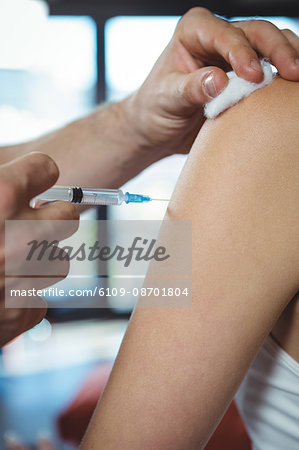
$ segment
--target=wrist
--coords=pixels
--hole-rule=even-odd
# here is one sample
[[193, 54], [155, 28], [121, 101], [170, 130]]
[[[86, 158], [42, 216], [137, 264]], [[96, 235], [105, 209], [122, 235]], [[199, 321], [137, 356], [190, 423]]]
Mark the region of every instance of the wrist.
[[155, 133], [150, 133], [150, 129], [148, 117], [147, 106], [141, 103], [138, 94], [134, 93], [119, 104], [122, 111], [125, 128], [128, 134], [128, 138], [130, 139], [132, 148], [136, 156], [142, 158], [148, 158], [152, 163], [170, 155], [166, 152], [164, 147], [154, 140], [153, 135]]
[[[101, 177], [101, 181], [102, 187], [113, 188], [123, 185], [127, 181], [158, 160], [163, 156], [154, 148], [150, 148], [147, 142], [139, 132], [135, 110], [131, 108], [130, 98], [122, 101], [102, 106], [85, 119], [91, 141], [90, 148], [96, 140], [98, 143], [96, 151], [94, 155], [95, 166], [105, 163], [105, 170]], [[89, 167], [86, 171], [90, 171]]]

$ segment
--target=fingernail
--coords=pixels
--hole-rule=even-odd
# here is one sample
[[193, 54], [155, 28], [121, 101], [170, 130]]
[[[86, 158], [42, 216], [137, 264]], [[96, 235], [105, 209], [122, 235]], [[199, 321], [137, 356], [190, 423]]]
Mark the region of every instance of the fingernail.
[[295, 65], [299, 66], [299, 57], [296, 57], [294, 61], [295, 61]]
[[263, 73], [263, 70], [260, 64], [256, 59], [252, 59], [250, 62], [250, 66], [252, 69], [261, 73]]
[[214, 75], [212, 71], [211, 73], [207, 75], [203, 82], [203, 88], [207, 96], [211, 97], [209, 98], [213, 98], [217, 97], [218, 93], [216, 87], [214, 79]]

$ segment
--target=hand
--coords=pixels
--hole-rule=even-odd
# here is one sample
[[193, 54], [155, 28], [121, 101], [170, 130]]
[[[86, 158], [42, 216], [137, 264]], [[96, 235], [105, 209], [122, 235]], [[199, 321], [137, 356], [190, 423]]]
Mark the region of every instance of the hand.
[[284, 79], [295, 81], [299, 81], [299, 38], [289, 30], [280, 30], [271, 23], [260, 20], [229, 22], [213, 15], [208, 9], [198, 7], [192, 9], [182, 17], [168, 46], [158, 60], [145, 82], [135, 94], [124, 102], [127, 112], [136, 131], [136, 136], [140, 136], [144, 146], [162, 150], [165, 154], [178, 153], [187, 153], [204, 121], [202, 105], [209, 101], [223, 90], [229, 81], [225, 72], [233, 68], [238, 76], [253, 82], [262, 82], [263, 74], [259, 62], [258, 55], [269, 58]]
[[[49, 156], [39, 153], [32, 153], [14, 160], [7, 164], [0, 166], [0, 190], [1, 194], [0, 203], [0, 347], [4, 345], [19, 334], [29, 329], [41, 321], [46, 312], [46, 302], [40, 297], [35, 298], [34, 308], [27, 307], [25, 303], [34, 300], [25, 297], [21, 299], [18, 308], [5, 308], [5, 288], [12, 280], [5, 278], [4, 264], [8, 268], [12, 263], [14, 268], [19, 264], [21, 251], [25, 250], [22, 246], [21, 234], [12, 240], [12, 245], [5, 247], [4, 235], [5, 231], [5, 220], [14, 220], [9, 226], [16, 225], [17, 234], [24, 222], [16, 222], [22, 220], [34, 220], [30, 226], [29, 234], [33, 232], [34, 225], [38, 224], [38, 234], [53, 235], [55, 220], [68, 219], [74, 220], [78, 219], [78, 212], [74, 205], [63, 202], [58, 202], [36, 210], [29, 207], [29, 202], [33, 197], [51, 187], [56, 182], [59, 173], [56, 164]], [[59, 264], [59, 270], [62, 278], [68, 273], [68, 262], [63, 261], [63, 267]], [[60, 238], [69, 236], [74, 230], [69, 226], [67, 231], [60, 229], [59, 234]], [[38, 288], [42, 288], [45, 281], [40, 278]], [[24, 278], [23, 287], [31, 280]], [[9, 233], [7, 229], [6, 238]]]

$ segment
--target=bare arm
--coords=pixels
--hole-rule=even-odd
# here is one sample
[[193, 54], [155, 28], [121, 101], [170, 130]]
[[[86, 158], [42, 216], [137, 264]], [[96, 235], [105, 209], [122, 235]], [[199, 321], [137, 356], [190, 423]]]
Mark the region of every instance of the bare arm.
[[[214, 121], [207, 122], [194, 144], [167, 213], [167, 219], [192, 219], [193, 259], [193, 286], [192, 309], [136, 309], [134, 313], [106, 390], [82, 445], [82, 449], [149, 449], [196, 449], [203, 448], [227, 407], [257, 352], [285, 307], [299, 289], [299, 224], [298, 209], [299, 187], [298, 117], [299, 111], [298, 98], [299, 84], [278, 80], [271, 85], [255, 93]], [[189, 201], [187, 193], [195, 190], [198, 194]]]
[[146, 143], [136, 131], [134, 120], [130, 120], [126, 101], [113, 104], [105, 105], [97, 109], [89, 115], [37, 139], [20, 145], [6, 147], [1, 149], [0, 157], [2, 162], [6, 162], [18, 156], [34, 151], [39, 151], [47, 154], [55, 160], [60, 170], [58, 184], [64, 184], [112, 188], [118, 187], [154, 162], [165, 156], [166, 152], [162, 153], [159, 149], [150, 149]]

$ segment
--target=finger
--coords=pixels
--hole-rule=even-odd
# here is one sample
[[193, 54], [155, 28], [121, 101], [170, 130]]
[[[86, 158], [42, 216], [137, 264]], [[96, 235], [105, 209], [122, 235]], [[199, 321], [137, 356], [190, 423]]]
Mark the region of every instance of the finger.
[[[273, 65], [275, 65], [278, 70], [280, 75], [284, 78], [293, 81], [299, 81], [298, 37], [292, 34], [292, 41], [271, 22], [259, 20], [255, 20], [253, 21], [243, 21], [234, 23], [234, 26], [243, 30], [251, 45], [263, 56], [270, 59]], [[291, 31], [288, 35], [290, 36]]]
[[[16, 337], [25, 332], [31, 329], [35, 326], [39, 324], [44, 318], [47, 312], [47, 305], [45, 301], [40, 297], [40, 302], [38, 308], [26, 308], [20, 309], [20, 315], [18, 323], [19, 324], [18, 328], [15, 328], [15, 337]], [[41, 300], [43, 300], [43, 307], [41, 301]]]
[[56, 163], [47, 155], [40, 153], [31, 153], [14, 160], [0, 167], [0, 179], [1, 195], [0, 206], [1, 210], [10, 212], [15, 211], [23, 204], [28, 204], [30, 199], [51, 187], [58, 180], [59, 172]]
[[13, 220], [7, 221], [8, 235], [5, 241], [13, 247], [14, 243], [19, 246], [21, 242], [27, 244], [30, 240], [35, 239], [39, 241], [43, 239], [55, 241], [59, 242], [71, 236], [78, 230], [80, 214], [76, 206], [70, 203], [62, 201], [56, 201], [43, 206], [42, 208], [36, 209], [29, 208], [27, 214], [22, 212], [22, 214], [16, 217], [17, 220]]
[[39, 209], [28, 208], [27, 210], [23, 211], [12, 220], [6, 221], [6, 228], [7, 232], [6, 241], [6, 245], [10, 250], [14, 247], [16, 252], [23, 242], [26, 246], [30, 240], [35, 239], [39, 241], [43, 239], [60, 241], [69, 237], [77, 231], [79, 224], [79, 219], [80, 215], [76, 205], [62, 201], [56, 201], [48, 204]]
[[0, 347], [2, 347], [10, 342], [14, 339], [35, 326], [45, 317], [48, 308], [28, 309], [22, 309], [15, 310], [15, 315], [17, 318], [8, 322], [4, 323], [3, 330], [1, 329], [0, 343]]
[[[31, 297], [32, 291], [41, 291], [41, 295], [46, 295], [47, 288], [61, 281], [67, 277], [70, 267], [69, 258], [66, 252], [64, 252], [62, 248], [56, 247], [55, 251], [59, 254], [60, 259], [56, 262], [56, 268], [50, 267], [50, 271], [46, 273], [45, 270], [41, 269], [35, 274], [10, 276], [1, 282], [1, 288], [0, 293], [1, 297], [0, 302], [0, 324], [2, 319], [6, 319], [6, 315], [5, 318], [1, 308], [5, 306], [8, 312], [9, 308], [27, 307], [42, 307], [45, 305], [39, 303], [38, 297], [36, 298], [32, 295], [32, 302], [28, 295], [22, 299], [20, 299], [20, 295], [25, 292], [29, 292]], [[10, 318], [10, 314], [8, 314], [7, 319]]]
[[47, 312], [47, 304], [45, 300], [40, 297], [40, 301], [44, 300], [43, 301], [43, 306], [41, 305], [41, 301], [38, 308], [27, 308], [22, 310], [23, 314], [22, 327], [21, 333], [25, 332], [29, 330], [41, 322], [45, 316]]
[[210, 101], [218, 95], [228, 84], [228, 78], [224, 71], [216, 67], [211, 66], [198, 70], [186, 75], [181, 75], [174, 80], [174, 85], [177, 83], [178, 87], [174, 86], [173, 90], [177, 92], [176, 98], [174, 98], [174, 101], [180, 101], [181, 104], [186, 106], [186, 107], [202, 105]]
[[4, 345], [17, 336], [31, 328], [41, 321], [45, 315], [47, 310], [47, 304], [41, 296], [48, 295], [50, 288], [48, 287], [61, 281], [67, 276], [69, 268], [69, 260], [63, 257], [69, 256], [61, 249], [57, 248], [59, 251], [60, 259], [51, 262], [47, 260], [49, 253], [46, 252], [43, 261], [37, 261], [38, 265], [38, 271], [33, 274], [28, 270], [25, 277], [10, 277], [5, 279], [5, 285], [0, 293], [0, 347]]
[[297, 55], [296, 58], [299, 58], [299, 38], [294, 32], [289, 29], [282, 29], [281, 31], [288, 40], [295, 50]]
[[1, 323], [0, 346], [1, 347], [5, 345], [18, 336], [36, 325], [45, 317], [47, 310], [47, 304], [44, 299], [38, 296], [30, 297], [31, 306], [34, 300], [35, 302], [34, 307], [29, 307], [23, 303], [26, 303], [26, 298], [22, 297], [18, 299], [16, 298], [6, 300], [6, 302], [9, 306], [11, 300], [15, 303], [19, 303], [18, 307], [7, 307], [1, 306], [0, 311]]
[[220, 56], [233, 68], [237, 75], [253, 82], [260, 82], [263, 78], [263, 72], [257, 54], [248, 41], [243, 31], [235, 27], [230, 23], [220, 18], [215, 16], [209, 11], [203, 8], [194, 8], [187, 13], [178, 25], [177, 32], [179, 38], [183, 44], [194, 57], [201, 59], [204, 65], [211, 62], [216, 63]]
[[[57, 201], [45, 205], [38, 209], [34, 209], [32, 217], [37, 220], [55, 220], [59, 221], [63, 220], [76, 221], [76, 225], [78, 225], [77, 221], [78, 221], [80, 216], [79, 212], [77, 208], [74, 204], [62, 201]], [[71, 234], [74, 232], [73, 230]]]
[[43, 223], [43, 230], [41, 235], [39, 232], [39, 240], [44, 239], [57, 241], [59, 242], [64, 240], [73, 235], [78, 230], [80, 214], [77, 207], [73, 204], [62, 201], [57, 201], [46, 205], [41, 208], [34, 211], [34, 219], [39, 221], [36, 223]]
[[[32, 216], [27, 218], [36, 220], [14, 220], [6, 221], [5, 234], [5, 244], [3, 241], [0, 251], [3, 270], [5, 261], [5, 272], [7, 276], [38, 275], [40, 272], [48, 270], [56, 275], [55, 266], [58, 262], [57, 259], [48, 258], [48, 253], [52, 254], [59, 242], [69, 237], [77, 231], [79, 225], [78, 216], [78, 212], [74, 205], [64, 202], [57, 202], [39, 210], [31, 210]], [[23, 215], [17, 218], [24, 219]], [[40, 253], [42, 257], [36, 257]]]
[[[69, 274], [70, 264], [69, 247], [58, 247], [54, 241], [41, 240], [43, 241], [31, 241], [26, 251], [21, 257], [21, 264], [17, 264], [10, 262], [5, 274], [1, 275], [1, 288], [5, 288], [5, 295], [6, 305], [12, 307], [19, 307], [20, 301], [15, 301], [16, 295], [20, 296], [27, 291], [38, 290], [42, 289], [63, 280]], [[28, 307], [32, 306], [35, 307], [35, 296], [29, 297], [34, 294], [29, 294], [24, 297], [23, 305]]]

